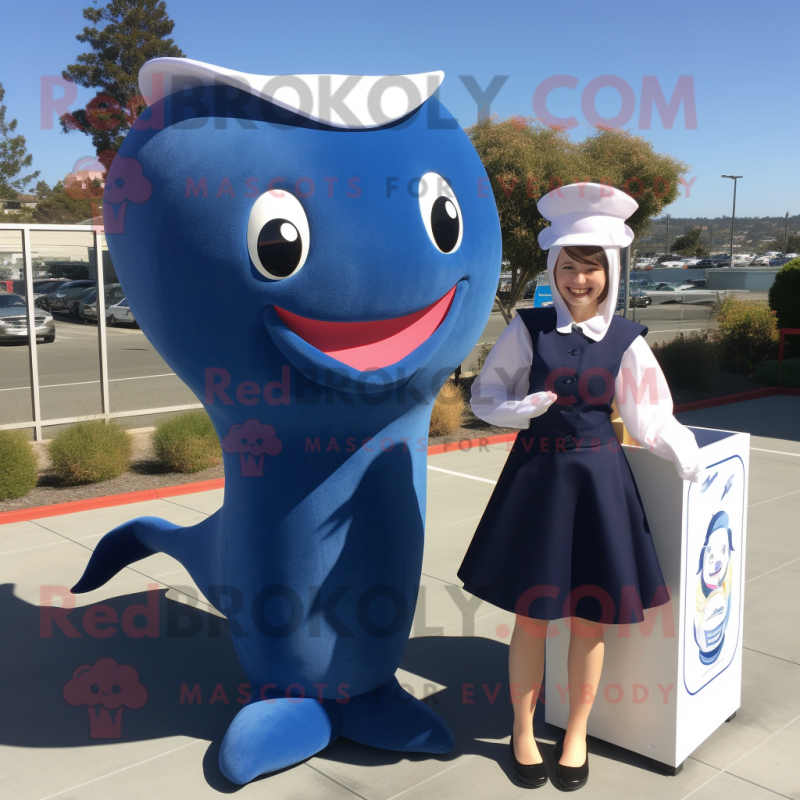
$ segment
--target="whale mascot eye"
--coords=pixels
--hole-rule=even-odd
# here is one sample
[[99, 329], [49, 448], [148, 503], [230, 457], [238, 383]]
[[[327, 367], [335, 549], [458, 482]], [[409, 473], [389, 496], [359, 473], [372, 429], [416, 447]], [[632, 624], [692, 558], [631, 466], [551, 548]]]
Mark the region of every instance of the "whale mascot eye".
[[461, 210], [455, 195], [448, 181], [438, 173], [430, 172], [421, 177], [419, 187], [419, 201], [422, 218], [427, 232], [434, 245], [443, 253], [451, 253], [457, 250], [461, 243], [463, 231], [463, 226]]
[[301, 269], [308, 255], [310, 238], [308, 221], [303, 207], [295, 196], [284, 190], [271, 190], [258, 197], [251, 210], [247, 230], [248, 252], [255, 267], [263, 275], [272, 280], [282, 280], [295, 274]]

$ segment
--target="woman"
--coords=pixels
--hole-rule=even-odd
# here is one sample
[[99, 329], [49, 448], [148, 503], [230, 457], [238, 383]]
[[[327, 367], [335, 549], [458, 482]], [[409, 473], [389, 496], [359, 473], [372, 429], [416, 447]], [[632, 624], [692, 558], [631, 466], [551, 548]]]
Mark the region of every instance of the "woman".
[[590, 183], [565, 186], [540, 199], [538, 209], [552, 224], [538, 235], [541, 248], [547, 250], [554, 308], [521, 310], [494, 345], [472, 389], [473, 413], [491, 424], [521, 429], [458, 573], [468, 591], [517, 615], [509, 652], [509, 684], [528, 691], [513, 695], [514, 721], [511, 748], [517, 775], [531, 786], [542, 786], [548, 778], [533, 733], [533, 716], [543, 673], [548, 621], [571, 616], [568, 662], [570, 712], [566, 734], [556, 745], [557, 777], [562, 789], [578, 789], [588, 781], [587, 722], [603, 666], [603, 624], [641, 622], [644, 608], [659, 606], [669, 600], [635, 481], [609, 418], [614, 395], [625, 425], [634, 438], [660, 456], [673, 460], [682, 479], [697, 480], [702, 472], [697, 445], [691, 432], [675, 421], [671, 396], [665, 378], [643, 337], [648, 329], [614, 314], [619, 282], [619, 250], [631, 243], [634, 234], [624, 222], [639, 206], [630, 196], [609, 187]]

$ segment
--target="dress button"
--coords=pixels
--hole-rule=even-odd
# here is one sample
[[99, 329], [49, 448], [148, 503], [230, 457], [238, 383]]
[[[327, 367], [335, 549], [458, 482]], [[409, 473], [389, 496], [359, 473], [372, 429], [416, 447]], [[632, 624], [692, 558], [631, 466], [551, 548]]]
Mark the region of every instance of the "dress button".
[[574, 410], [574, 406], [572, 405], [568, 405], [565, 410], [568, 412], [573, 412]]
[[564, 384], [570, 384], [574, 383], [576, 379], [572, 377], [569, 377], [564, 379]]
[[576, 356], [580, 354], [581, 350], [580, 348], [575, 348], [570, 351], [569, 351], [571, 355]]
[[572, 440], [573, 440], [571, 435], [566, 435], [565, 440], [568, 443], [572, 442]]

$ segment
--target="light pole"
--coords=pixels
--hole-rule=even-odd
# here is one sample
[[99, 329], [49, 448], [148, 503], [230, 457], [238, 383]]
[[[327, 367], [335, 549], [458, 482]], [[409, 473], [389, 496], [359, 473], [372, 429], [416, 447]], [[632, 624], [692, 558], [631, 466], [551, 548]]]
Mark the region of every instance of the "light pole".
[[670, 254], [669, 243], [669, 230], [670, 216], [668, 213], [666, 216], [666, 230], [665, 253], [668, 258]]
[[733, 207], [732, 215], [730, 247], [730, 268], [733, 268], [733, 246], [734, 228], [735, 212], [736, 192], [737, 180], [744, 176], [726, 175], [722, 175], [723, 178], [729, 178], [734, 180]]
[[785, 223], [784, 242], [783, 255], [785, 256], [787, 249], [788, 224], [788, 219], [789, 213], [787, 210], [785, 217]]

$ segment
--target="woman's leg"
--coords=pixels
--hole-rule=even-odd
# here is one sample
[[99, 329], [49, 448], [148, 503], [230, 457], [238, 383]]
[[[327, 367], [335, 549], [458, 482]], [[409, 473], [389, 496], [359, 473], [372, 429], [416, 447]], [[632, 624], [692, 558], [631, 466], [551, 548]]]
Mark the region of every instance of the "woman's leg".
[[515, 756], [520, 763], [526, 765], [540, 763], [542, 759], [535, 741], [533, 729], [533, 717], [543, 677], [544, 667], [545, 645], [548, 621], [535, 619], [517, 615], [509, 650], [509, 674], [511, 698], [514, 711], [513, 740]]
[[587, 757], [585, 744], [588, 719], [601, 676], [604, 653], [604, 625], [579, 618], [571, 618], [571, 632], [568, 656], [568, 671], [570, 706], [567, 730], [560, 763], [565, 766], [581, 766]]

